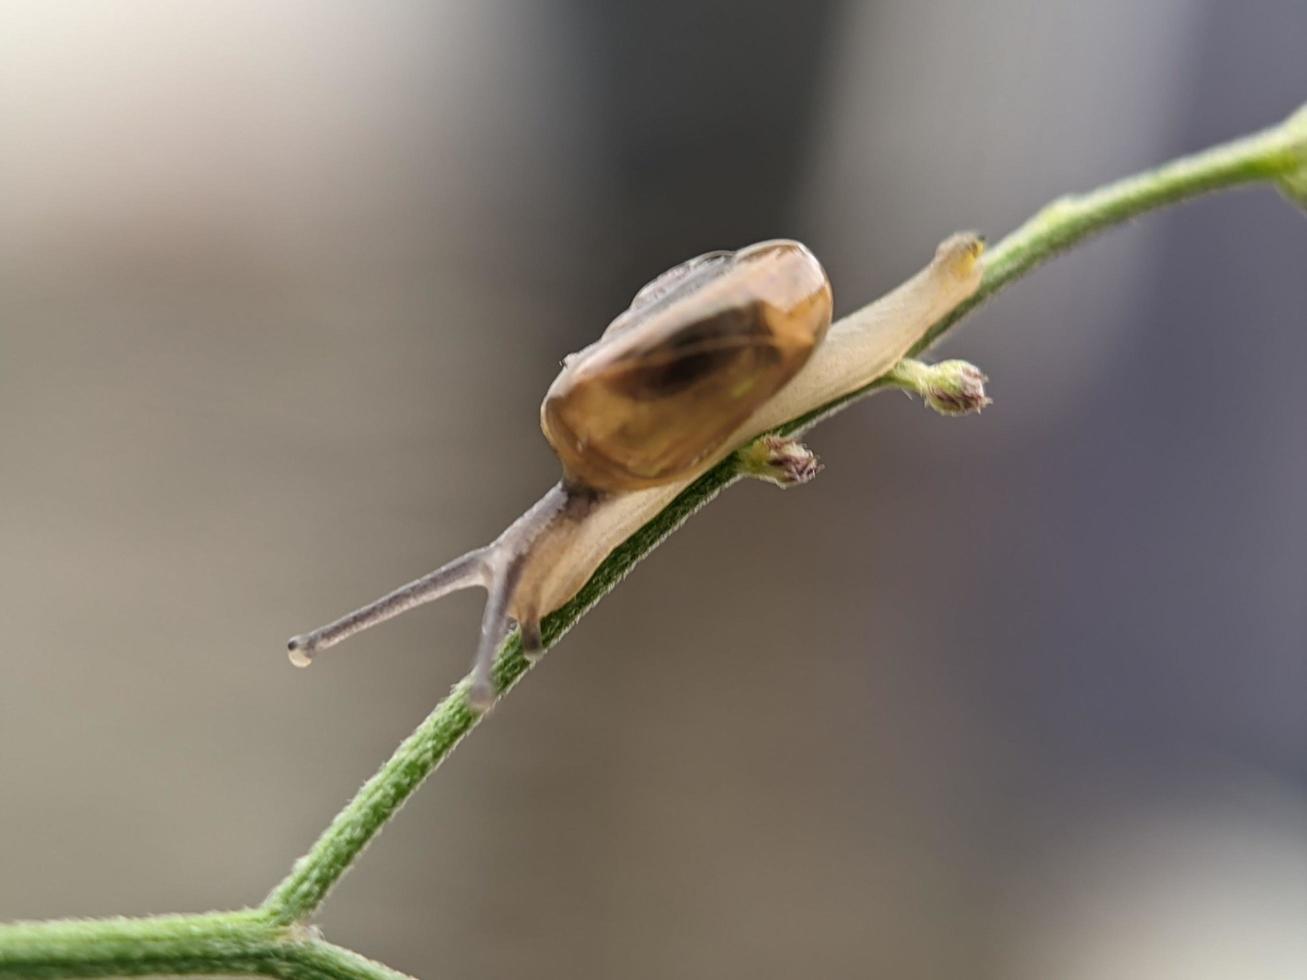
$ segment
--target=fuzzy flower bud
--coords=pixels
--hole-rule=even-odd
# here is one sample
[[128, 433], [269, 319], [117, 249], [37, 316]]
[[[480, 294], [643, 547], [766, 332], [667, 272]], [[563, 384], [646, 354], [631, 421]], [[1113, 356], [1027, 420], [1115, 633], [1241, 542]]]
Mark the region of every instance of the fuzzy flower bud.
[[923, 396], [929, 406], [941, 414], [949, 416], [958, 416], [979, 412], [993, 401], [986, 396], [984, 384], [988, 379], [978, 368], [966, 361], [950, 360], [931, 366]]
[[739, 451], [738, 457], [741, 470], [745, 475], [773, 483], [783, 488], [808, 482], [821, 470], [822, 465], [816, 455], [806, 446], [794, 439], [773, 435], [767, 435], [751, 443]]
[[947, 416], [959, 416], [977, 412], [992, 403], [985, 393], [984, 385], [988, 379], [978, 368], [966, 361], [953, 360], [930, 364], [911, 358], [904, 358], [885, 377], [889, 383], [910, 393], [918, 394], [933, 410]]

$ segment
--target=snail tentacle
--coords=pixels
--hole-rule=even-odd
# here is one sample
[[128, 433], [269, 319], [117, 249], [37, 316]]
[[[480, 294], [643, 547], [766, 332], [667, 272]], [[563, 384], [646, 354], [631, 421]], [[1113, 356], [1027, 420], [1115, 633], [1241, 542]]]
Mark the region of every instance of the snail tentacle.
[[534, 661], [544, 654], [544, 647], [539, 612], [532, 612], [528, 614], [524, 614], [518, 623], [523, 654], [529, 660]]
[[492, 705], [496, 693], [492, 675], [492, 667], [496, 651], [508, 627], [508, 612], [525, 564], [525, 555], [513, 554], [505, 559], [492, 560], [491, 578], [487, 584], [488, 596], [483, 612], [480, 638], [473, 666], [471, 685], [468, 692], [468, 703], [474, 710], [484, 711]]
[[363, 630], [453, 592], [478, 585], [488, 590], [468, 701], [476, 711], [488, 708], [496, 695], [492, 675], [493, 658], [513, 619], [519, 625], [524, 653], [532, 658], [543, 652], [541, 629], [541, 592], [572, 567], [566, 559], [566, 546], [574, 530], [599, 499], [591, 490], [556, 485], [490, 544], [472, 551], [325, 626], [289, 640], [290, 660], [298, 666], [308, 666], [317, 652], [334, 645]]
[[476, 586], [488, 586], [490, 574], [489, 549], [480, 548], [467, 553], [437, 569], [318, 629], [291, 638], [288, 643], [292, 664], [303, 667], [308, 666], [317, 652], [329, 648], [357, 633], [452, 592]]

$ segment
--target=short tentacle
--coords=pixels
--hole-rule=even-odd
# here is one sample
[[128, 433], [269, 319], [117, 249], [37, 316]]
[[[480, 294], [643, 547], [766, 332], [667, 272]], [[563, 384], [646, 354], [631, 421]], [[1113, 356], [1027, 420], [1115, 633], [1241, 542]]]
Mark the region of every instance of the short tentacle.
[[490, 587], [489, 549], [483, 548], [468, 553], [323, 627], [291, 638], [288, 644], [291, 661], [298, 666], [308, 666], [317, 652], [326, 649], [363, 630], [383, 622], [419, 605], [432, 601], [452, 592], [475, 586]]
[[534, 661], [544, 654], [544, 645], [541, 630], [541, 624], [538, 612], [534, 611], [522, 615], [519, 620], [519, 629], [523, 654], [529, 660]]
[[487, 588], [489, 592], [483, 614], [480, 638], [474, 663], [468, 697], [469, 703], [475, 710], [484, 711], [492, 705], [496, 694], [491, 671], [495, 654], [507, 629], [509, 604], [517, 587], [525, 562], [523, 555], [516, 555], [492, 564]]

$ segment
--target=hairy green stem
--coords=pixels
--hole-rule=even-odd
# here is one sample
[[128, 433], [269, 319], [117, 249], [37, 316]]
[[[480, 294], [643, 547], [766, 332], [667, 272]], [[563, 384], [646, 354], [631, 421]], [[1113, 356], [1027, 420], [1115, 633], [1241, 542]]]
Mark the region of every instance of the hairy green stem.
[[1307, 104], [1278, 126], [1172, 161], [1156, 169], [1116, 181], [1085, 194], [1063, 196], [1045, 207], [986, 253], [983, 282], [975, 294], [932, 327], [910, 353], [921, 353], [973, 309], [1002, 288], [1067, 249], [1108, 228], [1145, 213], [1213, 191], [1269, 182], [1302, 207], [1307, 208]]
[[[920, 352], [985, 298], [1052, 256], [1099, 231], [1157, 207], [1222, 188], [1264, 181], [1278, 181], [1297, 171], [1307, 171], [1307, 111], [1306, 107], [1281, 125], [1172, 162], [1154, 170], [1106, 186], [1083, 196], [1064, 198], [1048, 206], [986, 253], [983, 281], [974, 296], [930, 330], [912, 353]], [[309, 916], [367, 843], [480, 718], [466, 703], [466, 679], [438, 706], [350, 802], [269, 898], [266, 907], [291, 922]], [[672, 503], [614, 551], [574, 599], [543, 621], [545, 645], [552, 645], [668, 535], [740, 476], [737, 456], [731, 456], [683, 491]], [[507, 639], [496, 660], [496, 681], [501, 693], [511, 688], [529, 668], [516, 634]], [[882, 378], [867, 387], [779, 427], [777, 433], [787, 435], [802, 431], [862, 396], [892, 382]]]
[[0, 933], [0, 978], [93, 977], [180, 975], [268, 976], [299, 980], [398, 980], [404, 975], [346, 949], [322, 941], [308, 928], [283, 924], [261, 910], [246, 910], [189, 915], [20, 923], [6, 925]]
[[[294, 978], [394, 978], [401, 975], [351, 952], [323, 942], [303, 925], [362, 851], [422, 783], [483, 718], [468, 707], [466, 678], [441, 702], [350, 801], [259, 909], [186, 916], [12, 924], [0, 927], [0, 978], [181, 974], [255, 975]], [[1280, 126], [1204, 151], [1088, 193], [1055, 201], [989, 251], [979, 291], [929, 330], [912, 353], [920, 353], [993, 293], [1060, 252], [1109, 227], [1146, 212], [1211, 191], [1258, 183], [1273, 182], [1289, 197], [1307, 208], [1307, 110], [1306, 106]], [[545, 645], [555, 643], [646, 555], [693, 514], [743, 474], [734, 455], [694, 482], [658, 515], [614, 550], [576, 597], [543, 621]], [[921, 391], [921, 372], [915, 365], [899, 377], [887, 377], [777, 428], [777, 434], [796, 434], [871, 392], [893, 385]], [[530, 669], [515, 633], [502, 646], [494, 667], [496, 685], [504, 693]]]

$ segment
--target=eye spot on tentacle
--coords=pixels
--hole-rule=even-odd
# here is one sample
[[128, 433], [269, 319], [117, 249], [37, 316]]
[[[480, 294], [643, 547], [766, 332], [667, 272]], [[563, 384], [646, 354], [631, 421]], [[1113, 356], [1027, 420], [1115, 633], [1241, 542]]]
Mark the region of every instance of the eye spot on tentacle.
[[287, 643], [289, 661], [296, 667], [305, 668], [312, 664], [314, 651], [313, 646], [309, 638], [303, 635], [298, 635], [291, 638]]

